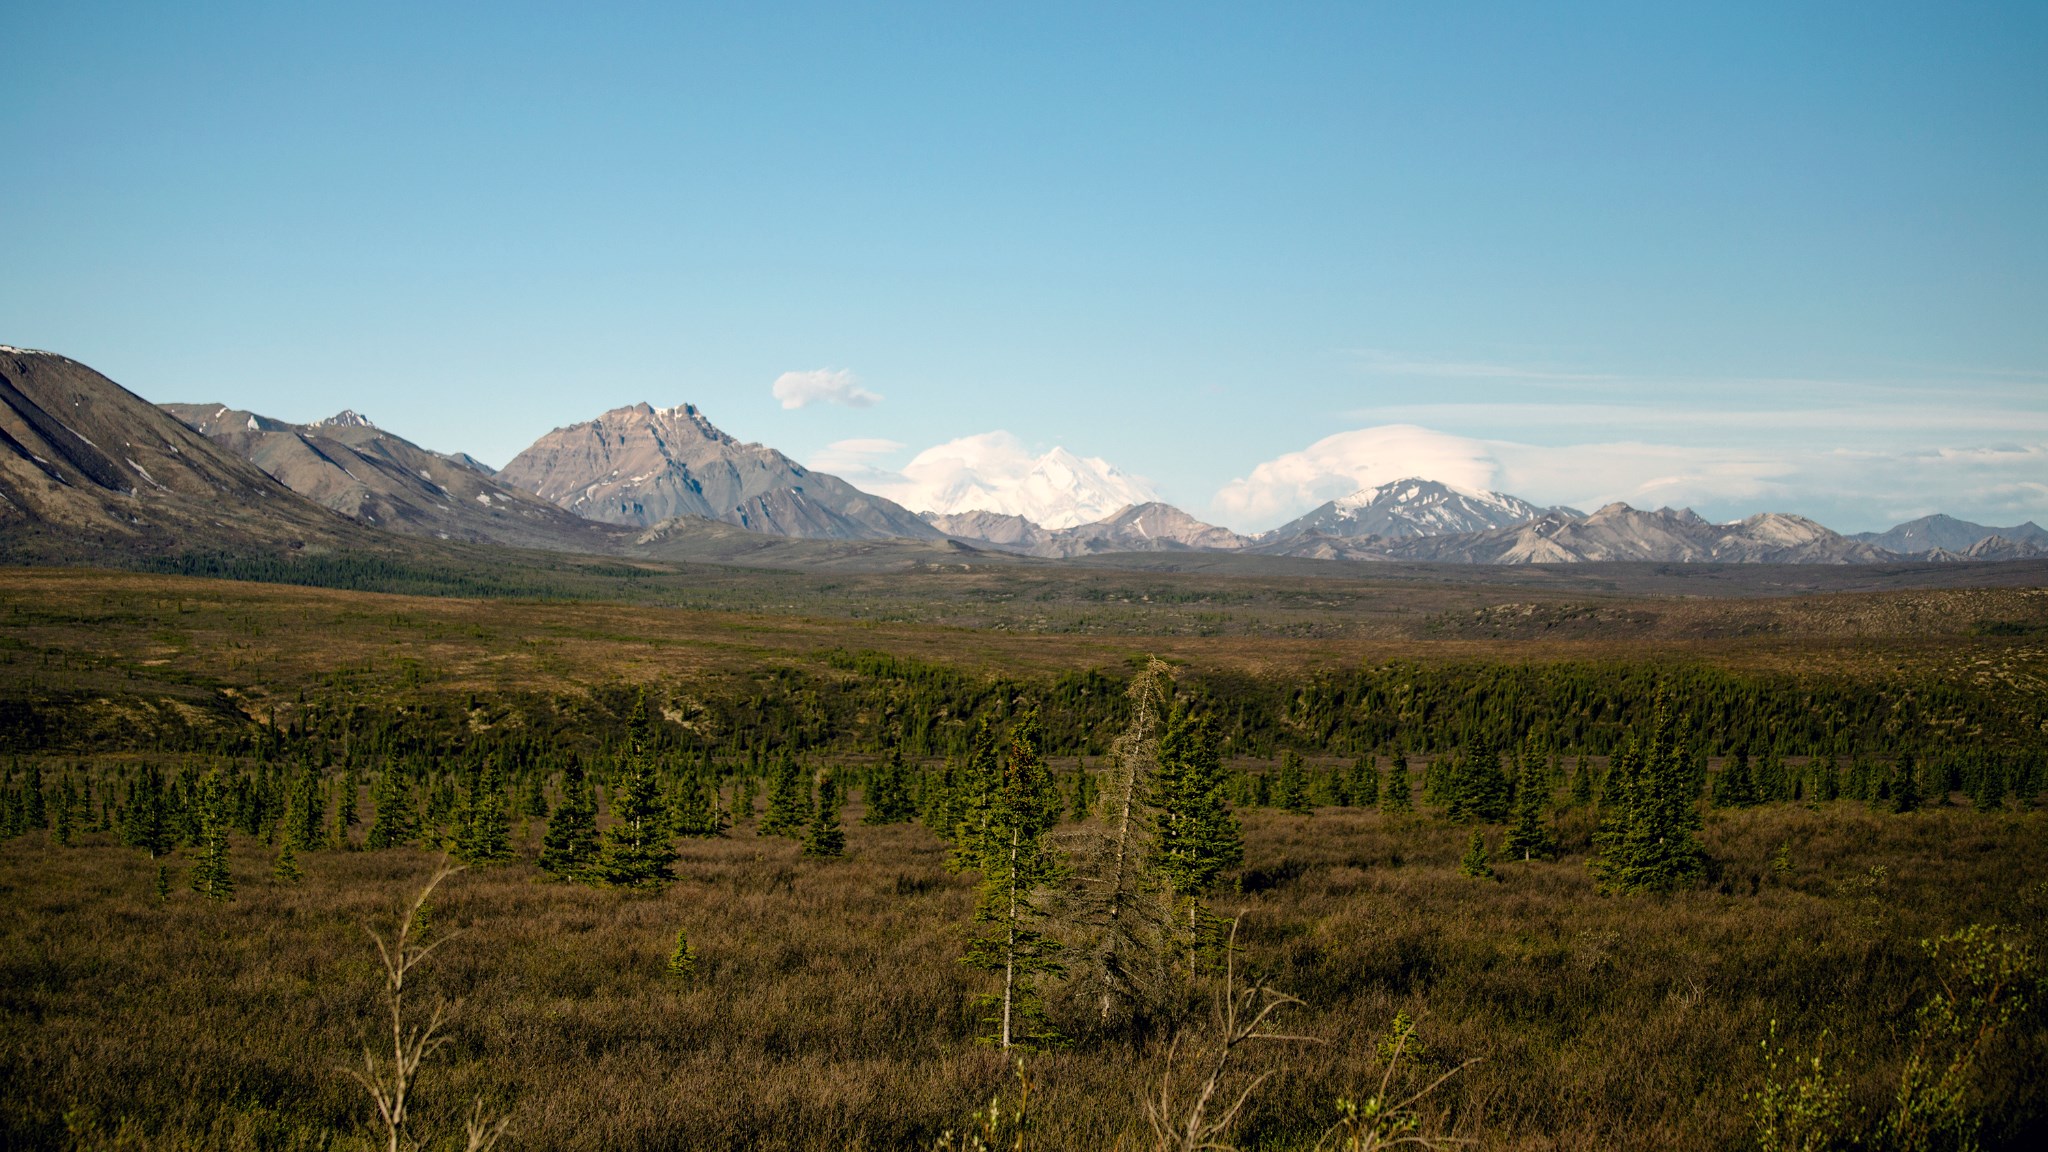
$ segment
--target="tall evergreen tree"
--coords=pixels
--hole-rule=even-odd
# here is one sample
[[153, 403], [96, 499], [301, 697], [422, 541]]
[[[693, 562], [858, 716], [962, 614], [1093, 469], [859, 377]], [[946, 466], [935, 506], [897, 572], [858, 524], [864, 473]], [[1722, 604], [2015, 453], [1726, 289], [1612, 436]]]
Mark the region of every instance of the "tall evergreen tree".
[[724, 831], [725, 823], [716, 803], [715, 784], [706, 783], [710, 765], [685, 764], [676, 775], [666, 802], [666, 815], [669, 831], [675, 836], [698, 837], [716, 836]]
[[951, 822], [953, 850], [948, 866], [957, 870], [970, 870], [978, 867], [983, 838], [988, 834], [998, 793], [1004, 785], [999, 749], [999, 734], [992, 720], [984, 714], [978, 721], [966, 760], [961, 766], [950, 791], [947, 818]]
[[863, 824], [882, 825], [906, 822], [913, 818], [915, 811], [911, 800], [908, 777], [899, 748], [892, 747], [888, 754], [870, 775], [864, 795]]
[[616, 783], [609, 789], [610, 821], [601, 836], [597, 858], [590, 870], [591, 878], [614, 887], [660, 887], [673, 879], [672, 867], [675, 855], [652, 776], [645, 762], [636, 755], [624, 766]]
[[1909, 753], [1903, 753], [1895, 760], [1889, 792], [1889, 811], [1896, 813], [1906, 813], [1914, 811], [1922, 806], [1923, 796], [1913, 756]]
[[1035, 718], [1027, 715], [1012, 728], [1009, 751], [981, 833], [975, 837], [981, 880], [974, 921], [987, 927], [970, 944], [962, 962], [1000, 975], [1000, 990], [982, 998], [996, 1033], [988, 1038], [1001, 1049], [1041, 1045], [1056, 1038], [1037, 992], [1036, 977], [1061, 971], [1059, 943], [1040, 928], [1048, 914], [1041, 906], [1046, 891], [1065, 874], [1058, 856], [1044, 836], [1058, 819], [1061, 801], [1040, 753]]
[[762, 834], [771, 835], [796, 836], [808, 817], [809, 797], [804, 786], [801, 769], [792, 754], [785, 750], [775, 765], [771, 779], [766, 811], [758, 829]]
[[1285, 811], [1296, 814], [1310, 814], [1313, 810], [1308, 790], [1306, 776], [1301, 759], [1291, 749], [1283, 753], [1279, 767], [1277, 805]]
[[1573, 806], [1584, 806], [1593, 803], [1596, 790], [1592, 769], [1587, 755], [1581, 751], [1577, 758], [1570, 788], [1570, 795]]
[[486, 765], [473, 784], [458, 829], [453, 854], [465, 864], [487, 866], [511, 859], [510, 828], [504, 786], [496, 763]]
[[153, 861], [173, 848], [174, 837], [161, 776], [155, 766], [144, 766], [137, 777], [122, 819], [122, 838], [128, 845], [143, 849]]
[[374, 850], [400, 846], [410, 842], [415, 834], [411, 792], [398, 765], [388, 763], [379, 775], [372, 796], [373, 813], [371, 825], [366, 838], [366, 846]]
[[1386, 812], [1398, 814], [1411, 812], [1413, 808], [1412, 791], [1409, 774], [1409, 766], [1405, 751], [1396, 751], [1391, 760], [1383, 800], [1383, 807]]
[[1541, 771], [1532, 764], [1516, 797], [1512, 823], [1501, 846], [1501, 856], [1511, 859], [1550, 859], [1557, 854], [1557, 839], [1548, 824], [1546, 816], [1548, 790], [1537, 777]]
[[1695, 883], [1705, 870], [1705, 854], [1695, 835], [1700, 825], [1698, 798], [1700, 769], [1678, 744], [1676, 726], [1665, 703], [1660, 700], [1648, 731], [1633, 735], [1610, 774], [1609, 791], [1615, 800], [1602, 808], [1602, 829], [1596, 840], [1600, 852], [1591, 864], [1604, 890], [1617, 892], [1668, 891]]
[[1369, 753], [1359, 755], [1353, 763], [1350, 790], [1352, 804], [1359, 807], [1376, 807], [1380, 802], [1382, 787], [1380, 770], [1377, 756]]
[[744, 822], [752, 822], [755, 816], [754, 803], [757, 781], [751, 771], [741, 770], [735, 773], [733, 788], [732, 818], [735, 825]]
[[233, 899], [234, 886], [229, 865], [229, 837], [230, 819], [224, 787], [217, 770], [211, 770], [200, 779], [194, 802], [199, 830], [196, 845], [196, 858], [190, 872], [190, 883], [193, 890], [212, 900], [224, 901]]
[[538, 863], [543, 870], [560, 880], [583, 880], [597, 857], [596, 806], [592, 790], [579, 760], [572, 758], [563, 766], [561, 796], [549, 819]]
[[1175, 704], [1159, 744], [1158, 765], [1154, 778], [1154, 846], [1159, 874], [1186, 909], [1187, 945], [1191, 972], [1204, 930], [1200, 897], [1210, 891], [1221, 873], [1242, 863], [1244, 848], [1241, 828], [1224, 795], [1228, 777], [1220, 762], [1217, 738], [1210, 718], [1194, 713], [1184, 702]]
[[1760, 798], [1756, 780], [1751, 770], [1747, 749], [1738, 749], [1725, 765], [1715, 779], [1713, 802], [1716, 807], [1745, 808], [1757, 805]]
[[837, 859], [845, 854], [845, 838], [840, 819], [840, 789], [835, 775], [827, 770], [819, 774], [816, 792], [816, 806], [809, 823], [803, 847], [804, 855]]

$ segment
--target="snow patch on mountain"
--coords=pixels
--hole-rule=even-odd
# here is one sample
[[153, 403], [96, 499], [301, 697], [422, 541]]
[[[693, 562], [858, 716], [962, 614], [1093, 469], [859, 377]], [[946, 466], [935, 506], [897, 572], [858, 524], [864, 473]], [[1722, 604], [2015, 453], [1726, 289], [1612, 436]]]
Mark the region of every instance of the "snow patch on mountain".
[[1264, 536], [1269, 540], [1285, 540], [1309, 534], [1346, 538], [1371, 536], [1398, 539], [1487, 531], [1533, 520], [1553, 511], [1576, 512], [1543, 508], [1516, 496], [1416, 477], [1408, 477], [1363, 489], [1325, 504]]

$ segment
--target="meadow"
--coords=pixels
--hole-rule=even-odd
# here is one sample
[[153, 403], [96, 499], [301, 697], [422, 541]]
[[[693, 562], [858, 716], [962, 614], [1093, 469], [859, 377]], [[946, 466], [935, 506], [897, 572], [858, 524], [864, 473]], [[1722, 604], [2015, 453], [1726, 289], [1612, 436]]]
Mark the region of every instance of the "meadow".
[[[0, 1148], [343, 1148], [373, 1146], [371, 1100], [346, 1071], [387, 1028], [373, 930], [389, 936], [478, 796], [509, 798], [509, 853], [447, 879], [418, 927], [439, 944], [411, 993], [415, 1012], [445, 1001], [449, 1044], [423, 1063], [413, 1116], [426, 1147], [463, 1148], [461, 1117], [475, 1100], [510, 1123], [502, 1147], [564, 1149], [904, 1149], [991, 1148], [1164, 1148], [1147, 1111], [1165, 1083], [1182, 1113], [1215, 1045], [1223, 953], [1212, 948], [1142, 1023], [1096, 1027], [1081, 992], [1049, 976], [1045, 1004], [1065, 1039], [1012, 1056], [987, 1043], [989, 974], [964, 964], [980, 879], [925, 822], [862, 823], [883, 749], [908, 748], [921, 794], [962, 754], [970, 716], [1040, 710], [1062, 796], [1102, 760], [1125, 715], [1109, 704], [1144, 653], [1166, 656], [1194, 697], [1233, 711], [1225, 752], [1244, 852], [1205, 900], [1220, 924], [1238, 924], [1230, 988], [1262, 987], [1293, 998], [1217, 1081], [1244, 1109], [1221, 1139], [1243, 1149], [1328, 1149], [1348, 1102], [1420, 1091], [1411, 1133], [1506, 1149], [1963, 1146], [1895, 1140], [1886, 1126], [1906, 1082], [1954, 1052], [1926, 1023], [1958, 984], [1952, 955], [1928, 944], [1980, 926], [2020, 974], [1953, 1088], [1982, 1148], [2037, 1147], [2048, 1133], [2048, 1042], [2038, 958], [2048, 945], [2048, 819], [2040, 805], [2044, 594], [2032, 589], [1919, 589], [1697, 600], [1418, 583], [1350, 587], [1352, 609], [1290, 605], [1344, 589], [1165, 581], [1154, 588], [1240, 596], [1241, 636], [1185, 635], [1181, 600], [1140, 591], [1117, 636], [1028, 632], [1013, 607], [971, 626], [867, 621], [829, 588], [780, 611], [408, 596], [139, 574], [33, 571], [0, 585], [0, 732], [8, 743], [0, 876]], [[675, 838], [674, 882], [647, 890], [559, 881], [538, 866], [548, 822], [525, 805], [560, 811], [570, 766], [592, 771], [610, 825], [635, 701], [653, 700], [652, 750], [686, 779], [699, 759], [727, 810], [784, 753], [851, 784], [843, 858], [819, 858], [745, 814], [716, 835]], [[1739, 751], [1769, 758], [1778, 789], [1735, 807], [1696, 797], [1704, 873], [1668, 893], [1603, 891], [1593, 868], [1605, 799], [1581, 793], [1677, 685], [1693, 694], [1700, 770], [1720, 782]], [[1491, 746], [1524, 774], [1522, 751], [1552, 740], [1560, 768], [1538, 779], [1557, 859], [1509, 859], [1499, 820], [1456, 816], [1430, 795], [1433, 765]], [[235, 828], [222, 840], [233, 899], [206, 899], [189, 882], [204, 852], [188, 838], [155, 861], [122, 831], [143, 768], [183, 787], [209, 768], [235, 783]], [[1381, 767], [1408, 750], [1415, 812], [1334, 803], [1327, 791], [1363, 757]], [[359, 819], [280, 863], [300, 779], [328, 802], [353, 786]], [[401, 846], [367, 849], [384, 778], [402, 779], [419, 826]], [[1267, 785], [1295, 762], [1317, 788], [1311, 812], [1270, 808]], [[1105, 824], [1101, 805], [1075, 804], [1049, 834], [1071, 848]], [[1919, 803], [1900, 813], [1874, 788], [1879, 777], [1923, 782]], [[1823, 799], [1817, 784], [1838, 756], [1859, 798]], [[1331, 638], [1286, 633], [1295, 611], [1320, 611]], [[1802, 1144], [1772, 1134], [1787, 1115], [1820, 1115]], [[24, 817], [30, 778], [67, 816]], [[1488, 875], [1468, 875], [1472, 830], [1496, 855]], [[686, 973], [670, 967], [679, 931], [695, 953]]]

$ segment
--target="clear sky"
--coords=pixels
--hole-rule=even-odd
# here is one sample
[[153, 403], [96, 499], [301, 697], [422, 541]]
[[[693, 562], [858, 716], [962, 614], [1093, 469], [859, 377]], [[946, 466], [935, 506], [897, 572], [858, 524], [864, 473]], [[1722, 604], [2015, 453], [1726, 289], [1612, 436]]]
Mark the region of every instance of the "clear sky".
[[1350, 485], [1416, 469], [1549, 502], [1689, 503], [1715, 518], [1786, 509], [1857, 531], [1938, 509], [1992, 523], [2048, 517], [2048, 3], [2016, 4], [817, 5], [11, 4], [0, 7], [0, 342], [63, 351], [155, 400], [215, 400], [301, 421], [350, 406], [422, 444], [501, 463], [541, 433], [625, 403], [697, 401], [726, 430], [847, 471], [885, 475], [931, 445], [992, 432], [1111, 461], [1198, 516], [1262, 529]]

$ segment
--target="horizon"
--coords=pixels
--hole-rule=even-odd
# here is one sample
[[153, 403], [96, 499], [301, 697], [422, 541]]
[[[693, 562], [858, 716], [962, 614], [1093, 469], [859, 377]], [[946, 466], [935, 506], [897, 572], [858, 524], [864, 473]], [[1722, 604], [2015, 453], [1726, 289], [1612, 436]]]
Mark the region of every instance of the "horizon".
[[17, 265], [0, 293], [0, 340], [76, 358], [155, 402], [220, 403], [301, 424], [351, 408], [421, 446], [499, 466], [540, 435], [634, 403], [694, 403], [722, 429], [882, 495], [931, 490], [920, 457], [1001, 480], [1055, 447], [1100, 462], [1200, 520], [1254, 533], [1357, 489], [1412, 475], [1557, 506], [1691, 507], [1715, 522], [1789, 511], [1845, 533], [1882, 530], [1933, 512], [1999, 527], [2048, 517], [2048, 96], [2048, 11], [2014, 4], [1976, 10], [1617, 13], [1593, 7], [1441, 13], [1028, 10], [597, 14], [225, 9], [198, 14], [119, 6], [12, 15], [22, 99], [0, 113], [17, 177], [0, 190], [0, 231]]

